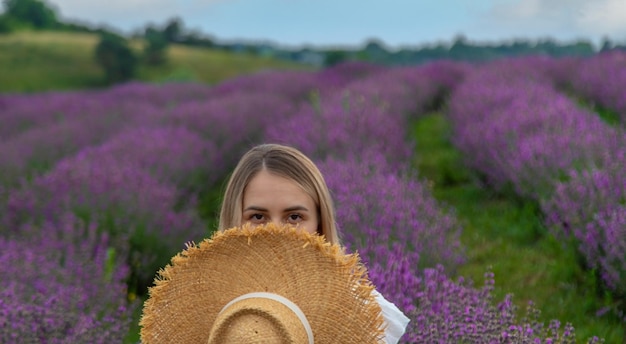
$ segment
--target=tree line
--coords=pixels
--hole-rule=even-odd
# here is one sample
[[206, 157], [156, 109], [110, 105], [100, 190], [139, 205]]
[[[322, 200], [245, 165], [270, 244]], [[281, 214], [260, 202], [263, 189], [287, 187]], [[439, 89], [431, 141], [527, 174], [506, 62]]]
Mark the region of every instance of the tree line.
[[[4, 12], [0, 16], [0, 34], [23, 30], [53, 30], [96, 33], [101, 36], [94, 53], [96, 60], [104, 70], [107, 83], [114, 83], [132, 79], [139, 63], [151, 65], [159, 65], [167, 62], [167, 49], [172, 43], [196, 47], [226, 50], [234, 53], [258, 55], [324, 67], [355, 60], [388, 65], [409, 65], [444, 59], [470, 61], [486, 61], [504, 57], [527, 55], [545, 55], [555, 57], [576, 55], [587, 56], [602, 51], [619, 49], [626, 50], [626, 41], [622, 43], [614, 42], [608, 38], [604, 39], [600, 48], [596, 50], [590, 41], [582, 39], [573, 42], [565, 43], [550, 39], [532, 41], [519, 39], [509, 42], [494, 44], [479, 44], [471, 42], [462, 35], [456, 36], [450, 44], [444, 43], [402, 48], [397, 50], [388, 49], [382, 41], [374, 38], [369, 40], [359, 48], [342, 48], [326, 49], [310, 47], [295, 49], [279, 48], [273, 44], [244, 42], [224, 43], [199, 31], [186, 29], [181, 18], [173, 17], [161, 25], [149, 24], [128, 36], [121, 35], [105, 27], [94, 27], [78, 23], [59, 21], [56, 10], [41, 0], [3, 0]], [[142, 51], [138, 53], [129, 48], [129, 39], [138, 39], [144, 42]]]

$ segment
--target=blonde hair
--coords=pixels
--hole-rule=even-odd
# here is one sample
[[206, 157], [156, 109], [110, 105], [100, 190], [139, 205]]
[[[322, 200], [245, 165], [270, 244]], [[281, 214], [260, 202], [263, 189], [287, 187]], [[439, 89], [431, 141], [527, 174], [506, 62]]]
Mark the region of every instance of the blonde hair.
[[308, 157], [298, 150], [292, 147], [278, 144], [262, 144], [252, 148], [243, 155], [230, 177], [225, 190], [220, 213], [218, 230], [222, 231], [242, 224], [243, 200], [243, 195], [246, 187], [250, 181], [258, 172], [265, 170], [273, 174], [290, 179], [298, 184], [312, 197], [317, 208], [317, 213], [319, 220], [318, 233], [325, 236], [328, 241], [333, 244], [339, 244], [339, 240], [335, 220], [334, 206], [326, 183], [321, 173], [317, 167]]

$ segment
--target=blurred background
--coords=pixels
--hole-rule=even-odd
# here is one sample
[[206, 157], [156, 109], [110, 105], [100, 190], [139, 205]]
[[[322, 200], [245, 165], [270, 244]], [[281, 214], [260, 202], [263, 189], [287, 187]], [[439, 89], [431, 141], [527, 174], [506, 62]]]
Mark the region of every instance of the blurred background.
[[132, 79], [147, 81], [197, 81], [213, 83], [238, 74], [268, 68], [316, 69], [347, 61], [358, 60], [390, 65], [414, 65], [440, 59], [484, 61], [501, 57], [537, 54], [554, 56], [589, 55], [605, 50], [626, 49], [626, 3], [620, 0], [570, 1], [531, 0], [429, 1], [394, 0], [390, 1], [270, 0], [241, 1], [235, 0], [122, 0], [100, 1], [60, 0], [3, 0], [0, 21], [0, 91], [32, 91], [97, 87]]

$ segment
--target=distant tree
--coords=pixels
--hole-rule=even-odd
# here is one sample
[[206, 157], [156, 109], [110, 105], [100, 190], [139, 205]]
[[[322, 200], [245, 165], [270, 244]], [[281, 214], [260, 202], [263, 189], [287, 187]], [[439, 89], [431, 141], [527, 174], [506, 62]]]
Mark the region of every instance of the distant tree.
[[602, 40], [600, 51], [608, 51], [613, 49], [614, 45], [608, 36], [604, 36]]
[[13, 19], [8, 16], [3, 14], [4, 15], [0, 15], [0, 34], [7, 33], [14, 31]]
[[146, 44], [144, 50], [144, 57], [145, 61], [149, 64], [154, 65], [164, 64], [167, 60], [166, 54], [169, 42], [164, 33], [153, 27], [148, 27], [145, 32], [144, 37]]
[[575, 46], [573, 53], [577, 55], [590, 55], [594, 53], [594, 49], [593, 44], [592, 42], [586, 39], [582, 39], [577, 41], [574, 46]]
[[39, 0], [4, 0], [5, 16], [9, 17], [19, 22], [27, 24], [37, 29], [47, 29], [56, 27], [58, 23], [57, 17], [54, 10], [49, 7], [43, 2]]
[[623, 42], [625, 43], [614, 43], [612, 49], [613, 50], [615, 50], [626, 51], [626, 41]]
[[380, 40], [375, 38], [372, 38], [367, 41], [364, 48], [365, 50], [374, 51], [387, 51], [384, 47], [384, 43]]
[[381, 40], [374, 38], [368, 40], [359, 55], [360, 55], [366, 60], [374, 62], [383, 62], [389, 58], [389, 53], [384, 46], [384, 44]]
[[559, 44], [553, 39], [551, 38], [545, 38], [547, 39], [542, 39], [537, 42], [535, 46], [536, 51], [547, 54], [551, 56], [555, 56], [558, 55], [560, 48]]
[[460, 34], [455, 35], [451, 48], [452, 49], [463, 49], [470, 46], [470, 44], [467, 38], [464, 34], [458, 33]]
[[333, 50], [326, 52], [326, 53], [324, 61], [324, 65], [325, 67], [329, 67], [343, 62], [347, 60], [348, 56], [347, 52], [339, 50]]
[[162, 32], [164, 37], [167, 41], [172, 43], [179, 42], [183, 33], [183, 21], [179, 18], [172, 18], [166, 23], [164, 28]]
[[95, 50], [95, 57], [100, 66], [104, 69], [106, 81], [110, 84], [126, 81], [132, 79], [135, 74], [137, 63], [136, 57], [130, 48], [125, 38], [115, 34], [107, 32], [102, 34], [99, 42]]
[[181, 36], [179, 43], [188, 45], [192, 46], [203, 47], [217, 47], [213, 39], [207, 37], [199, 31], [195, 30], [194, 31], [190, 31], [183, 34]]
[[452, 59], [458, 60], [477, 61], [484, 61], [494, 57], [494, 55], [488, 47], [481, 46], [473, 44], [462, 34], [455, 35], [455, 37], [452, 44], [449, 49], [448, 56]]

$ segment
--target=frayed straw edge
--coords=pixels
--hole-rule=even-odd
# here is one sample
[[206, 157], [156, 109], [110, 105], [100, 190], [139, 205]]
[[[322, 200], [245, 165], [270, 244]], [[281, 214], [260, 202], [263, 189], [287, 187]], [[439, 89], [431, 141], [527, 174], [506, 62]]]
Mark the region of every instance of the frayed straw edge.
[[369, 320], [379, 330], [371, 334], [374, 340], [381, 342], [384, 337], [384, 322], [380, 306], [376, 300], [373, 292], [375, 288], [369, 279], [366, 267], [361, 263], [359, 253], [346, 254], [344, 248], [337, 244], [332, 244], [326, 241], [325, 237], [318, 235], [313, 235], [290, 225], [276, 225], [272, 223], [266, 225], [258, 226], [248, 224], [216, 232], [209, 239], [205, 239], [198, 244], [191, 242], [186, 243], [184, 250], [172, 257], [170, 264], [159, 270], [154, 280], [154, 286], [149, 288], [148, 292], [149, 296], [145, 303], [139, 325], [141, 329], [140, 338], [142, 342], [147, 342], [146, 334], [154, 323], [150, 310], [160, 303], [160, 292], [175, 275], [175, 267], [184, 265], [189, 259], [207, 249], [211, 246], [231, 237], [247, 237], [247, 244], [251, 244], [255, 237], [267, 234], [281, 234], [288, 233], [297, 239], [305, 241], [302, 248], [310, 246], [340, 263], [342, 270], [350, 273], [350, 284], [355, 286], [354, 292], [365, 306], [364, 312]]

